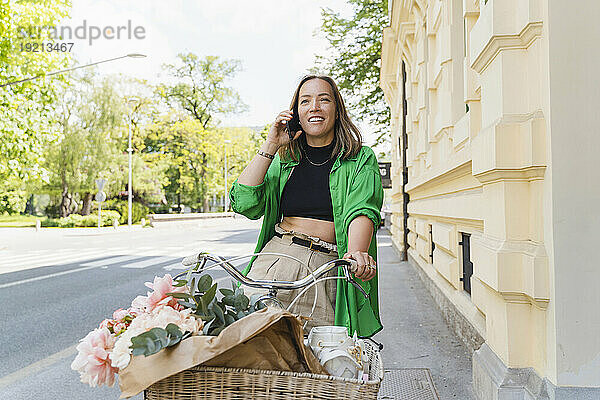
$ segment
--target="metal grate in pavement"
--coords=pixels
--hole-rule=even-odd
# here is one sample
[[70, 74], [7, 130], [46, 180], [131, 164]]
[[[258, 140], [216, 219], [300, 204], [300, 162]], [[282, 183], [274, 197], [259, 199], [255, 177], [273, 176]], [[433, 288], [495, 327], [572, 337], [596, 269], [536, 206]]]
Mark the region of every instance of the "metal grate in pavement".
[[423, 368], [408, 369], [385, 370], [384, 375], [379, 392], [378, 399], [413, 400], [439, 400], [429, 369]]

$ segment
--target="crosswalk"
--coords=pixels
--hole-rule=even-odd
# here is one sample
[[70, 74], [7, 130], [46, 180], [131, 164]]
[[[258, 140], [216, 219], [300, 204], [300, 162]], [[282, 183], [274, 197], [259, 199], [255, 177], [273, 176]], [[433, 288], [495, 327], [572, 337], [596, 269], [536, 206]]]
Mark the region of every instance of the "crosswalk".
[[117, 265], [123, 268], [133, 268], [137, 269], [149, 267], [170, 261], [169, 268], [180, 264], [179, 260], [185, 255], [194, 252], [190, 250], [186, 253], [183, 246], [177, 248], [165, 248], [160, 252], [149, 252], [147, 248], [140, 248], [133, 250], [128, 248], [76, 249], [43, 250], [35, 250], [17, 254], [13, 252], [0, 251], [0, 274], [48, 266], [75, 264], [85, 267], [99, 267]]
[[88, 267], [115, 267], [129, 269], [141, 269], [161, 265], [166, 271], [177, 270], [182, 270], [186, 268], [180, 262], [183, 257], [188, 256], [203, 249], [209, 249], [212, 253], [227, 256], [249, 254], [253, 251], [253, 244], [220, 243], [212, 241], [198, 242], [192, 244], [164, 246], [139, 246], [134, 248], [124, 246], [97, 248], [68, 248], [22, 251], [0, 249], [0, 274], [13, 272], [42, 267], [64, 265], [76, 265], [83, 268]]

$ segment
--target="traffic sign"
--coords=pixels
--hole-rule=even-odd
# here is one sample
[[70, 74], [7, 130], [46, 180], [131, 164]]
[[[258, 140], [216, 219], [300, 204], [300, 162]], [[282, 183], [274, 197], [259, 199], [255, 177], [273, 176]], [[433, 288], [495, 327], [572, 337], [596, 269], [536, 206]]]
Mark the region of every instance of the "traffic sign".
[[101, 179], [96, 179], [95, 181], [98, 188], [98, 191], [102, 191], [107, 181], [105, 179], [99, 178]]
[[391, 188], [392, 186], [391, 171], [391, 162], [379, 162], [379, 168], [382, 180], [383, 189], [384, 188]]
[[96, 194], [95, 199], [96, 201], [101, 202], [105, 201], [107, 197], [105, 192], [101, 191]]

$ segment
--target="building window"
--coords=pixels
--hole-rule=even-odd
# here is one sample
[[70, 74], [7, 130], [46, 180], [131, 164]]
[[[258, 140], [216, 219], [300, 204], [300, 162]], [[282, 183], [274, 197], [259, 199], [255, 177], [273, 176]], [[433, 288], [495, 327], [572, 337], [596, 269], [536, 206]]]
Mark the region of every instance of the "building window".
[[473, 272], [473, 264], [470, 259], [470, 234], [461, 232], [461, 240], [459, 244], [462, 248], [462, 276], [460, 279], [463, 283], [463, 289], [471, 296], [471, 279]]

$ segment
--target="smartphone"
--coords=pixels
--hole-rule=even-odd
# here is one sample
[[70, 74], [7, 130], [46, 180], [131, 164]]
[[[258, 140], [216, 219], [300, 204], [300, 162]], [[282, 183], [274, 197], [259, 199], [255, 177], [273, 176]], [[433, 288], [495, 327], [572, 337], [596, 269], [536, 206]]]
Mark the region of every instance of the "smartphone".
[[293, 140], [295, 135], [297, 131], [302, 130], [302, 128], [299, 121], [299, 117], [297, 113], [294, 113], [292, 119], [287, 122], [287, 126], [286, 128], [291, 142]]

